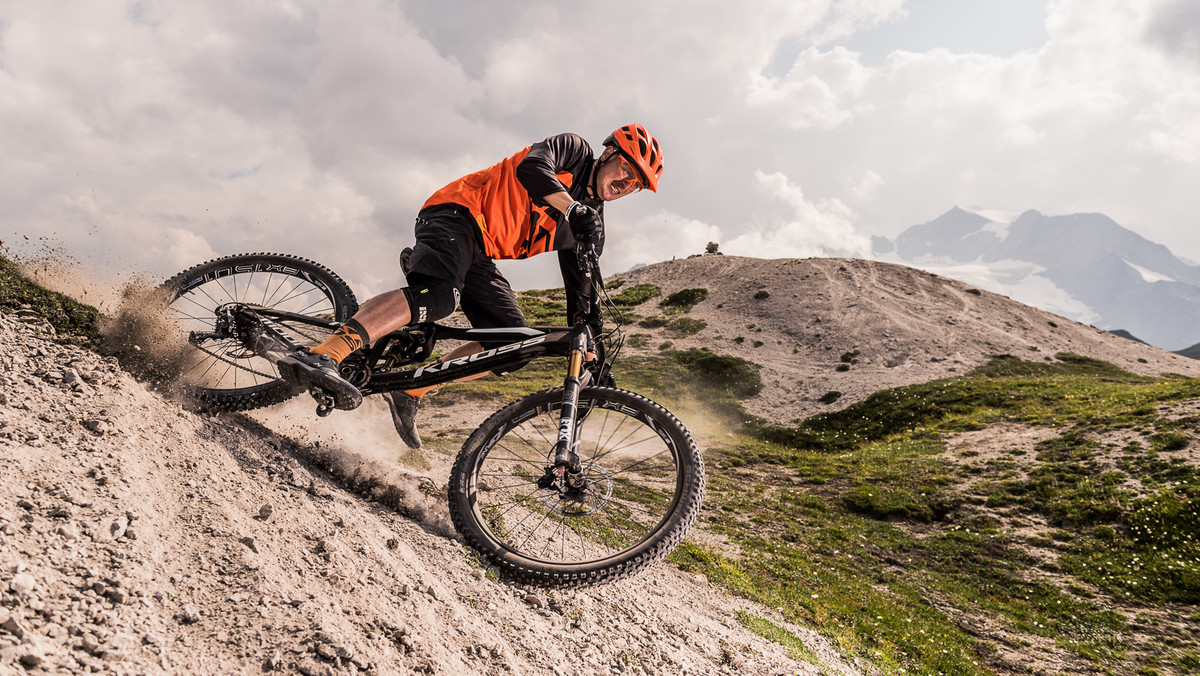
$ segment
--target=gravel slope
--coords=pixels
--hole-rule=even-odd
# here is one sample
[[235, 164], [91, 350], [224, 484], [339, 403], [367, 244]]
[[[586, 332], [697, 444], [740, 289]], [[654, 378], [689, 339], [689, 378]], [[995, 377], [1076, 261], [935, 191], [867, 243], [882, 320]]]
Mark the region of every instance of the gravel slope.
[[[821, 665], [794, 661], [786, 650], [747, 631], [733, 614], [740, 609], [778, 620], [774, 611], [734, 599], [700, 579], [664, 564], [630, 581], [578, 592], [548, 592], [500, 584], [446, 532], [443, 507], [421, 492], [420, 481], [319, 442], [296, 442], [241, 416], [199, 417], [147, 390], [108, 359], [49, 341], [51, 328], [37, 317], [0, 317], [0, 673], [247, 674], [274, 671], [310, 674], [559, 674], [860, 673], [813, 633], [793, 625], [792, 632], [808, 640]], [[361, 490], [350, 493], [321, 467], [328, 467]]]

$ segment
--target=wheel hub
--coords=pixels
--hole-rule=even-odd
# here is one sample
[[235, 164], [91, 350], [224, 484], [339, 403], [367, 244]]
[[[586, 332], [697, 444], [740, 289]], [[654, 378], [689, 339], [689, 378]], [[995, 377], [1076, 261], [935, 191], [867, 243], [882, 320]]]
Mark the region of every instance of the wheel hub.
[[[590, 515], [601, 510], [611, 501], [613, 490], [613, 481], [611, 473], [602, 466], [595, 464], [584, 468], [579, 478], [574, 482], [567, 481], [564, 471], [551, 470], [539, 483], [541, 501], [553, 512], [563, 517], [580, 517]], [[572, 487], [570, 483], [578, 483], [577, 487]]]

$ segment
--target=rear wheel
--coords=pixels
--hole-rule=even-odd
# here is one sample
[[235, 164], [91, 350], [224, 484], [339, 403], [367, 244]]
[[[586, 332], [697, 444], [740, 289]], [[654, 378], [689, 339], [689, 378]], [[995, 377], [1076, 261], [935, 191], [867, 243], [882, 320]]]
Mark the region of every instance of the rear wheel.
[[[320, 264], [290, 255], [259, 253], [228, 256], [196, 266], [174, 276], [161, 286], [169, 309], [169, 317], [178, 328], [182, 355], [178, 363], [180, 389], [202, 408], [211, 411], [236, 411], [253, 409], [286, 400], [297, 393], [297, 389], [281, 379], [275, 365], [247, 348], [237, 336], [219, 326], [219, 310], [232, 304], [245, 304], [341, 322], [350, 318], [358, 308], [352, 291], [340, 277]], [[329, 329], [286, 319], [277, 321], [300, 343], [307, 346], [319, 344], [331, 333]]]
[[625, 578], [659, 561], [677, 545], [698, 515], [705, 487], [702, 459], [694, 440], [679, 420], [661, 406], [637, 394], [618, 389], [590, 387], [582, 391], [579, 402], [578, 449], [583, 470], [582, 484], [573, 488], [551, 470], [560, 421], [562, 389], [550, 390], [521, 399], [490, 417], [468, 438], [450, 474], [450, 511], [454, 523], [467, 542], [508, 575], [526, 583], [562, 587], [581, 586]]

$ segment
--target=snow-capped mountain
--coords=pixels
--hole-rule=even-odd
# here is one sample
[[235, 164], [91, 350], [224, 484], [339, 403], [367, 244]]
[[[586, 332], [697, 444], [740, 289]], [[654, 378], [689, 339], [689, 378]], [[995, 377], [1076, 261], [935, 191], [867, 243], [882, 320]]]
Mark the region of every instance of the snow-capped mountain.
[[876, 255], [958, 279], [1009, 296], [1024, 303], [1108, 330], [1122, 329], [1155, 346], [1177, 350], [1200, 342], [1200, 268], [1178, 259], [1166, 247], [1149, 241], [1101, 214], [1045, 215], [1031, 209], [1014, 218], [1001, 213], [954, 208], [930, 222], [910, 227], [893, 240], [874, 238]]

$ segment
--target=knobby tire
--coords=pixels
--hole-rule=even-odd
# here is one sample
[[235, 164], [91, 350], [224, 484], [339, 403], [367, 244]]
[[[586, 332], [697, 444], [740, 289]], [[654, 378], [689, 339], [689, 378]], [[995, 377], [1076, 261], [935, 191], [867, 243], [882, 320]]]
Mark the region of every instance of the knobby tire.
[[[287, 254], [255, 253], [233, 255], [209, 261], [181, 272], [160, 285], [168, 306], [168, 317], [178, 328], [182, 352], [179, 387], [198, 409], [210, 412], [251, 410], [287, 400], [299, 392], [295, 387], [283, 381], [273, 363], [250, 352], [237, 339], [213, 340], [199, 347], [185, 343], [190, 332], [212, 332], [216, 321], [216, 307], [228, 303], [240, 302], [344, 322], [352, 316], [359, 306], [353, 292], [336, 273], [313, 261]], [[310, 346], [323, 341], [330, 331], [309, 325], [282, 322], [302, 344]]]
[[620, 389], [593, 387], [584, 389], [580, 397], [581, 421], [575, 430], [588, 490], [565, 494], [560, 488], [540, 488], [537, 482], [552, 461], [562, 402], [561, 388], [530, 395], [493, 414], [467, 439], [451, 471], [449, 503], [453, 524], [466, 541], [507, 576], [524, 583], [553, 587], [578, 587], [613, 581], [632, 575], [660, 561], [678, 544], [698, 516], [706, 485], [702, 457], [696, 443], [681, 422], [663, 407], [640, 395]]

